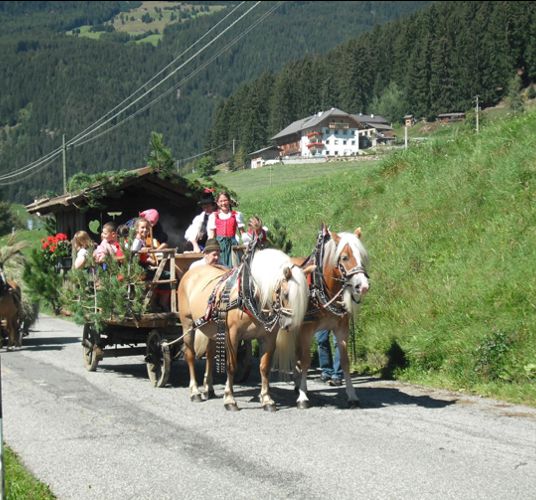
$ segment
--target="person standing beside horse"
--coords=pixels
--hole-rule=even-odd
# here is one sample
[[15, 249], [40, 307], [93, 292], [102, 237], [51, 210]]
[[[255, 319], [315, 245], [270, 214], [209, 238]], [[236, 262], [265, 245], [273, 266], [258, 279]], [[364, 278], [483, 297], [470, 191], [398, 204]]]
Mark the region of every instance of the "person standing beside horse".
[[238, 240], [237, 235], [242, 235], [244, 231], [244, 225], [242, 213], [232, 209], [232, 203], [230, 195], [226, 192], [220, 192], [216, 199], [218, 210], [210, 215], [207, 224], [208, 234], [208, 238], [216, 238], [220, 245], [221, 251], [220, 264], [228, 268], [233, 267], [232, 256], [232, 247], [238, 244]]

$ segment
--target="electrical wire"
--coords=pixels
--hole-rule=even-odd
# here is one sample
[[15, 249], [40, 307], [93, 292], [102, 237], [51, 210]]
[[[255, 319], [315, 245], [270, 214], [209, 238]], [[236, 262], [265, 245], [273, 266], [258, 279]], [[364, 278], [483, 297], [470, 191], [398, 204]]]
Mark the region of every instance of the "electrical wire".
[[[80, 143], [80, 141], [111, 121], [124, 112], [158, 87], [200, 54], [217, 40], [262, 2], [258, 1], [230, 25], [178, 67], [131, 103], [103, 122], [102, 120], [139, 92], [188, 52], [204, 38], [246, 2], [243, 2], [236, 7], [226, 16], [210, 29], [199, 39], [191, 45], [170, 63], [134, 92], [102, 117], [66, 143], [65, 147], [79, 147], [111, 131], [128, 120], [133, 118], [166, 96], [172, 91], [179, 87], [201, 71], [223, 53], [245, 36], [253, 29], [276, 10], [284, 2], [279, 2], [266, 12], [239, 35], [225, 45], [218, 53], [165, 92], [155, 98], [146, 105], [121, 121], [100, 133]], [[47, 166], [51, 164], [62, 151], [64, 147], [59, 147], [38, 160], [16, 170], [0, 176], [0, 185], [14, 184], [28, 178], [41, 171]], [[8, 182], [1, 182], [18, 176], [38, 168], [35, 172], [20, 179]], [[179, 161], [183, 161], [200, 156], [224, 146], [222, 145], [210, 150]], [[45, 161], [45, 165], [38, 169]]]
[[[223, 35], [227, 31], [262, 2], [259, 1], [251, 7], [235, 21], [212, 40], [204, 46], [191, 57], [181, 65], [137, 99], [126, 107], [104, 122], [90, 130], [93, 125], [87, 128], [65, 144], [65, 147], [69, 147], [76, 143], [76, 141], [88, 136], [103, 125], [109, 122], [156, 88], [203, 51]], [[24, 166], [0, 176], [0, 181], [19, 176], [39, 167], [42, 163], [47, 161], [51, 157], [59, 155], [63, 151], [63, 146], [57, 148], [41, 158]], [[203, 36], [191, 45], [177, 57], [174, 61], [176, 61], [196, 45], [220, 24], [237, 10], [237, 8], [246, 2], [242, 2], [214, 26], [207, 31]], [[167, 69], [173, 63], [170, 63], [129, 97], [122, 101], [122, 104], [129, 99], [143, 88], [157, 76]], [[105, 113], [104, 117], [110, 114], [113, 110]], [[98, 123], [104, 118], [102, 117], [94, 123]], [[113, 109], [117, 109], [118, 105]]]
[[98, 124], [117, 109], [138, 93], [156, 78], [162, 74], [195, 46], [199, 43], [238, 9], [245, 3], [245, 0], [232, 9], [228, 14], [212, 27], [201, 37], [187, 48], [167, 65], [163, 68], [135, 91], [117, 105], [96, 121], [81, 132], [72, 138], [72, 140], [76, 140], [80, 136]]
[[229, 42], [216, 54], [181, 80], [176, 84], [168, 89], [148, 103], [125, 118], [96, 135], [80, 143], [76, 143], [74, 147], [79, 147], [95, 140], [112, 131], [126, 122], [132, 119], [172, 92], [180, 87], [204, 69], [222, 54], [239, 41], [262, 22], [278, 8], [283, 2], [280, 2], [266, 12], [256, 21], [252, 25]]

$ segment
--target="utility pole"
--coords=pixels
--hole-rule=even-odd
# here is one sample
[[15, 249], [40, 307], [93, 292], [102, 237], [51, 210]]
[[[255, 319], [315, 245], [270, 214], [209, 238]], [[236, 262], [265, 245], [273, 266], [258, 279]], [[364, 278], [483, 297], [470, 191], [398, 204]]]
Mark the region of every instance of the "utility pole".
[[65, 195], [67, 192], [66, 168], [66, 149], [65, 138], [65, 134], [63, 134], [62, 149], [62, 153], [63, 173], [63, 189]]
[[235, 139], [233, 139], [232, 144], [232, 153], [234, 157], [235, 154]]
[[408, 128], [406, 124], [404, 128], [404, 133], [405, 149], [409, 148], [408, 147]]
[[479, 95], [477, 95], [475, 96], [476, 102], [476, 106], [475, 110], [476, 116], [476, 133], [479, 133]]

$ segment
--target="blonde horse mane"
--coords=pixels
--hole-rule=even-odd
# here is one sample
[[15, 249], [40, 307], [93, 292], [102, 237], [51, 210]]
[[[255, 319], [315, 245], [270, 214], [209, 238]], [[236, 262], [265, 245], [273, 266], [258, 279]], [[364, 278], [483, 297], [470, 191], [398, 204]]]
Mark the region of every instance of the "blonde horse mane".
[[290, 329], [294, 329], [301, 325], [307, 308], [309, 293], [308, 286], [303, 272], [297, 267], [292, 264], [290, 257], [281, 251], [276, 249], [264, 249], [255, 253], [251, 267], [251, 272], [260, 304], [262, 308], [272, 308], [274, 295], [284, 278], [286, 268], [290, 269], [292, 275], [288, 282], [288, 306], [292, 311], [292, 321]]
[[290, 269], [291, 277], [288, 281], [288, 306], [292, 311], [291, 325], [287, 330], [280, 329], [277, 334], [276, 349], [273, 361], [273, 369], [278, 371], [280, 379], [286, 380], [293, 369], [295, 364], [295, 350], [298, 328], [302, 324], [308, 304], [309, 290], [304, 273], [299, 267], [293, 265], [289, 256], [279, 250], [273, 249], [267, 249], [256, 252], [252, 265], [252, 276], [255, 281], [262, 307], [271, 307], [274, 293], [284, 277], [286, 268]]

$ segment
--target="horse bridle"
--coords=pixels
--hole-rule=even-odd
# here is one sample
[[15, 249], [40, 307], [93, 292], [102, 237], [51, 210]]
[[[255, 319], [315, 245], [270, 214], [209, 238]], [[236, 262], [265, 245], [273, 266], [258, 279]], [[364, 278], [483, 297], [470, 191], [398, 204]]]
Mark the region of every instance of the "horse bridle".
[[[325, 281], [322, 273], [324, 261], [324, 247], [331, 237], [328, 231], [324, 229], [319, 232], [317, 243], [314, 254], [314, 260], [317, 267], [313, 275], [312, 293], [316, 298], [320, 306], [333, 314], [341, 317], [347, 314], [346, 309], [335, 300], [341, 295], [345, 289], [352, 286], [350, 280], [354, 275], [363, 274], [368, 280], [369, 277], [365, 267], [362, 265], [355, 266], [351, 269], [347, 270], [341, 261], [340, 256], [337, 261], [337, 267], [343, 279], [334, 278], [342, 282], [341, 290], [335, 296], [328, 300], [325, 287]], [[353, 293], [352, 295], [352, 301], [357, 304], [360, 300], [355, 300]]]

